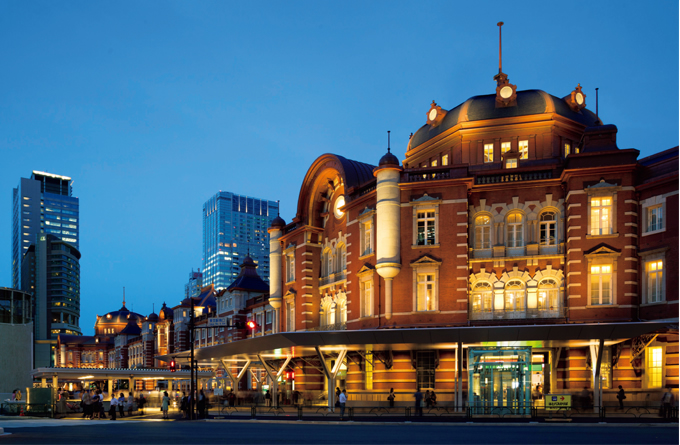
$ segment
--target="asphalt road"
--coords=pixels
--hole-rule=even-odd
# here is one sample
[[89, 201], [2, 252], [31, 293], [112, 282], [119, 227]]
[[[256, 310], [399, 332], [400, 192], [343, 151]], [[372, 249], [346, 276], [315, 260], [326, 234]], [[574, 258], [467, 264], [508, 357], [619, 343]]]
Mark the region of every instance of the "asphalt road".
[[501, 425], [459, 424], [386, 424], [376, 425], [344, 423], [269, 423], [254, 421], [230, 422], [202, 422], [102, 421], [77, 421], [59, 426], [37, 426], [17, 427], [17, 422], [0, 424], [10, 435], [0, 436], [0, 444], [78, 444], [83, 443], [102, 444], [231, 444], [341, 444], [345, 445], [374, 444], [497, 444], [678, 444], [678, 425], [626, 425], [616, 424], [598, 425], [594, 424], [586, 425], [505, 424]]

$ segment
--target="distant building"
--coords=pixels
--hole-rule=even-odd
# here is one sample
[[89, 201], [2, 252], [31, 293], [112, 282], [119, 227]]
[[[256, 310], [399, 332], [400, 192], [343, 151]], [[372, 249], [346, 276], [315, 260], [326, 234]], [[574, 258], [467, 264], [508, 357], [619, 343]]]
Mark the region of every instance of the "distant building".
[[33, 367], [33, 345], [32, 336], [33, 328], [32, 297], [29, 293], [9, 288], [0, 288], [0, 339], [2, 339], [2, 346], [0, 350], [0, 393], [8, 393], [18, 388], [22, 390], [33, 385], [30, 372]]
[[244, 258], [249, 255], [257, 264], [263, 279], [269, 280], [269, 236], [267, 230], [272, 220], [279, 214], [279, 203], [225, 192], [219, 192], [203, 205], [203, 286], [213, 284], [216, 290], [226, 289], [239, 273], [239, 266]]
[[203, 279], [203, 275], [199, 269], [197, 272], [193, 271], [189, 274], [189, 280], [185, 286], [185, 298], [196, 297], [199, 295], [202, 287]]

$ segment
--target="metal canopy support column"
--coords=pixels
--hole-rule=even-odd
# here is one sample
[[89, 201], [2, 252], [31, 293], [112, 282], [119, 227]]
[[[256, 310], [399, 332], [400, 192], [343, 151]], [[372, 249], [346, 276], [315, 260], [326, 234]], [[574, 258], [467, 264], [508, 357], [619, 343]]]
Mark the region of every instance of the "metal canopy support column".
[[112, 397], [113, 395], [113, 379], [109, 378], [107, 379], [108, 385], [108, 393], [109, 397]]
[[243, 367], [239, 372], [239, 374], [235, 377], [227, 365], [224, 360], [220, 360], [224, 368], [232, 382], [232, 390], [236, 393], [238, 390], [238, 384], [249, 368], [252, 361], [248, 359]]
[[550, 365], [550, 393], [558, 393], [557, 384], [557, 372], [559, 361], [561, 357], [562, 347], [558, 347], [550, 352], [552, 353]]
[[598, 345], [590, 344], [591, 357], [591, 361], [593, 357], [597, 357], [594, 371], [593, 392], [593, 409], [596, 414], [600, 408], [602, 401], [602, 390], [601, 367], [602, 358], [604, 346], [604, 339], [600, 339]]
[[457, 379], [456, 396], [456, 405], [458, 413], [463, 411], [463, 396], [462, 392], [463, 372], [463, 344], [459, 341], [457, 345], [456, 354]]
[[328, 407], [329, 411], [334, 411], [335, 401], [335, 379], [348, 350], [340, 350], [333, 369], [329, 370], [326, 364], [324, 356], [319, 347], [315, 345], [315, 349], [322, 365], [323, 372], [328, 380]]
[[278, 407], [278, 378], [283, 372], [283, 371], [287, 366], [291, 359], [290, 355], [286, 360], [282, 367], [274, 373], [270, 367], [259, 354], [257, 356], [272, 383], [272, 388], [271, 395], [273, 403], [273, 406]]

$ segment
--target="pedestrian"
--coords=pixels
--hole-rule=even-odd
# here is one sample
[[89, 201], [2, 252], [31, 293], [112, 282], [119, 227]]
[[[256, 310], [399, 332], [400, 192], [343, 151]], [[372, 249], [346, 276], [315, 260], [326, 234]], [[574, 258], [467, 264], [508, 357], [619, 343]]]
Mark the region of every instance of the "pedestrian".
[[340, 407], [339, 397], [341, 393], [341, 391], [339, 387], [336, 387], [335, 394], [335, 407]]
[[182, 418], [187, 419], [188, 417], [188, 399], [185, 392], [182, 392], [182, 396], [180, 404], [180, 409], [182, 413]]
[[587, 387], [584, 387], [580, 394], [580, 399], [581, 405], [583, 409], [587, 409], [590, 405], [590, 393]]
[[129, 392], [128, 395], [127, 402], [127, 406], [128, 416], [132, 417], [132, 413], [134, 404], [134, 398], [132, 392]]
[[434, 407], [436, 407], [437, 403], [437, 397], [433, 389], [430, 394], [431, 404]]
[[16, 395], [17, 391], [16, 389], [12, 392], [11, 401], [15, 401], [16, 399]]
[[162, 405], [161, 409], [163, 413], [163, 419], [169, 419], [168, 415], [168, 411], [169, 403], [170, 399], [167, 391], [164, 391], [162, 401]]
[[423, 395], [419, 388], [417, 388], [417, 390], [415, 394], [414, 393], [416, 415], [422, 416], [423, 415], [423, 411], [422, 407], [423, 403]]
[[229, 406], [234, 407], [235, 405], [236, 396], [233, 391], [230, 390], [230, 391], [227, 396], [227, 399], [229, 403]]
[[624, 408], [623, 401], [626, 397], [625, 392], [621, 385], [618, 386], [619, 390], [616, 397], [619, 401], [619, 408], [622, 409]]
[[81, 404], [83, 408], [83, 417], [91, 420], [92, 416], [92, 397], [90, 393], [90, 390], [86, 389], [83, 393], [82, 399], [81, 400]]
[[343, 420], [347, 399], [346, 391], [347, 390], [343, 389], [338, 398], [339, 403], [340, 407], [340, 420]]
[[431, 395], [429, 390], [427, 390], [424, 397], [426, 408], [430, 409], [431, 407]]
[[271, 402], [272, 398], [271, 394], [269, 390], [266, 390], [265, 395], [266, 406], [269, 407], [271, 406]]
[[206, 416], [205, 410], [206, 406], [206, 398], [203, 390], [201, 389], [199, 393], [197, 406], [199, 414], [199, 418], [204, 419]]
[[121, 418], [125, 417], [124, 413], [125, 409], [125, 400], [126, 400], [123, 392], [121, 392], [119, 397], [118, 400], [118, 405], [119, 413]]
[[140, 413], [142, 416], [144, 413], [144, 405], [146, 404], [146, 400], [143, 393], [141, 393], [138, 400], [138, 405]]
[[298, 390], [294, 390], [292, 394], [293, 402], [294, 405], [297, 406], [299, 402], [300, 397], [300, 394]]
[[389, 407], [392, 408], [394, 407], [394, 404], [396, 396], [393, 388], [390, 388], [390, 392], [387, 398], [387, 399], [389, 403]]
[[100, 397], [97, 391], [96, 390], [94, 394], [92, 397], [91, 409], [92, 411], [91, 415], [91, 419], [97, 418], [98, 420], [100, 417], [100, 410], [99, 405]]
[[671, 417], [671, 413], [674, 402], [674, 396], [670, 389], [670, 385], [666, 385], [666, 390], [662, 397], [661, 402], [661, 415], [663, 418], [670, 419]]
[[110, 406], [109, 410], [110, 420], [116, 420], [116, 413], [118, 404], [118, 400], [115, 396], [115, 394], [114, 393], [111, 397]]

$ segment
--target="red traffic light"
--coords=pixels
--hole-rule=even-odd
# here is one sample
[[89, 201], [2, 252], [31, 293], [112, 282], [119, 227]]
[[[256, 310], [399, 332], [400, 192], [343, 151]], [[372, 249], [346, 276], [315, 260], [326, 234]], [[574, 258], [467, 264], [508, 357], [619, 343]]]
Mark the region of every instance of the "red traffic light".
[[294, 380], [295, 378], [295, 372], [289, 371], [287, 372], [286, 373], [286, 380]]
[[169, 368], [171, 372], [175, 372], [176, 370], [176, 362], [173, 360], [171, 360], [169, 366]]
[[256, 325], [255, 321], [249, 320], [251, 321], [247, 321], [246, 325], [248, 329], [252, 329], [253, 330], [257, 328], [257, 323]]

